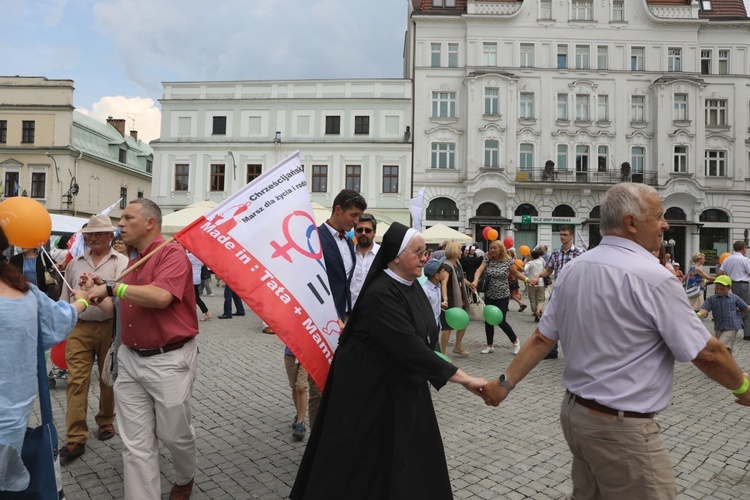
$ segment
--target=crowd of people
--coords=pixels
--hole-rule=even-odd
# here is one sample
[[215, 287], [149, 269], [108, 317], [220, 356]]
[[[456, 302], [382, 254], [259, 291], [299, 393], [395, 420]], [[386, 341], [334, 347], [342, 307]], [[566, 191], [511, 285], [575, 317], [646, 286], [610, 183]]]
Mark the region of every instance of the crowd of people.
[[[490, 242], [486, 251], [449, 240], [432, 253], [419, 232], [395, 221], [376, 244], [377, 223], [360, 193], [343, 189], [335, 198], [329, 219], [318, 227], [326, 274], [342, 331], [325, 386], [319, 388], [287, 346], [282, 354], [295, 412], [291, 428], [295, 440], [309, 435], [290, 498], [453, 498], [446, 460], [430, 387], [437, 391], [449, 382], [459, 384], [491, 406], [498, 406], [541, 360], [558, 358], [558, 343], [564, 352], [562, 427], [572, 455], [573, 498], [675, 498], [676, 485], [671, 463], [653, 416], [669, 405], [675, 361], [690, 362], [733, 394], [736, 402], [750, 407], [750, 378], [739, 369], [730, 353], [740, 328], [750, 340], [750, 264], [743, 241], [734, 243], [734, 252], [711, 277], [701, 269], [704, 257], [696, 253], [683, 281], [660, 241], [668, 227], [657, 192], [644, 184], [622, 183], [608, 190], [601, 203], [601, 244], [587, 251], [574, 245], [574, 227], [559, 227], [560, 247], [550, 252], [543, 246], [521, 249], [522, 263], [500, 239]], [[38, 337], [46, 348], [68, 336], [66, 356], [69, 367], [65, 443], [59, 454], [69, 461], [84, 453], [90, 432], [86, 424], [87, 399], [93, 362], [101, 364], [114, 340], [118, 347], [114, 388], [101, 382], [96, 437], [103, 441], [115, 435], [115, 414], [122, 443], [125, 498], [160, 498], [159, 440], [169, 449], [175, 469], [170, 499], [189, 499], [196, 475], [196, 437], [191, 421], [191, 397], [197, 370], [199, 307], [204, 321], [212, 316], [200, 299], [199, 287], [207, 280], [199, 260], [161, 235], [161, 211], [153, 201], [138, 198], [127, 205], [116, 229], [107, 216], [93, 216], [83, 231], [86, 252], [67, 260], [66, 281], [72, 292], [56, 303], [40, 291], [35, 251], [24, 252], [13, 264], [0, 263], [0, 311], [27, 307], [29, 334], [22, 339], [0, 339], [7, 362], [0, 370], [28, 371], [29, 386], [14, 388], [13, 425], [0, 425], [0, 456], [7, 465], [0, 490], [20, 490], [30, 481], [19, 455], [34, 398], [33, 351]], [[485, 322], [486, 345], [481, 354], [493, 354], [495, 325], [506, 334], [516, 356], [501, 376], [488, 379], [465, 373], [447, 358], [452, 330], [445, 315], [450, 308], [469, 310], [476, 293], [503, 313], [498, 325]], [[520, 292], [525, 292], [538, 328], [523, 345], [509, 323], [509, 304], [516, 299], [519, 313], [527, 308]], [[716, 295], [690, 303], [686, 287], [694, 282], [700, 287], [713, 280]], [[456, 331], [451, 354], [466, 356], [464, 328]], [[225, 318], [245, 314], [240, 303], [233, 314], [231, 289]], [[711, 335], [700, 320], [711, 313], [716, 331]], [[52, 318], [52, 330], [36, 327], [41, 316]], [[0, 251], [9, 246], [0, 230]]]

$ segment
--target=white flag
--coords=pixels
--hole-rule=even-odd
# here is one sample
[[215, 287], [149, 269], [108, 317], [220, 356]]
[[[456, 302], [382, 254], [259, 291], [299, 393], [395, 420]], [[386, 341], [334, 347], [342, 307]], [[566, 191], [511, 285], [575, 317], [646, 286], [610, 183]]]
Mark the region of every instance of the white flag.
[[117, 207], [117, 205], [122, 201], [122, 197], [114, 203], [105, 209], [101, 211], [98, 215], [107, 215], [113, 210]]
[[413, 198], [409, 200], [409, 210], [411, 214], [413, 222], [412, 227], [418, 231], [422, 232], [423, 228], [423, 216], [422, 216], [424, 209], [424, 195], [425, 189], [424, 187], [419, 190], [417, 197]]

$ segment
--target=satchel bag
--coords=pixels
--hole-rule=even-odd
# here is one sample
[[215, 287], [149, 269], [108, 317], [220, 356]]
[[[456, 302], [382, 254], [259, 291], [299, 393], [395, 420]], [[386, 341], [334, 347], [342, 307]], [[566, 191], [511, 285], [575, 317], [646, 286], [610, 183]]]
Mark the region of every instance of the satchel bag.
[[685, 289], [688, 298], [694, 298], [700, 295], [702, 290], [700, 285], [695, 285]]
[[702, 279], [694, 273], [694, 267], [691, 267], [688, 276], [685, 280], [685, 290], [688, 298], [694, 298], [700, 295], [702, 291]]
[[478, 281], [477, 287], [476, 291], [479, 293], [486, 293], [489, 283], [489, 278], [486, 272], [481, 275], [481, 276]]
[[113, 341], [105, 356], [102, 373], [100, 375], [101, 380], [103, 384], [109, 387], [113, 387], [115, 382], [113, 371], [113, 358], [114, 352], [115, 342]]
[[469, 314], [470, 320], [475, 321], [484, 321], [484, 313], [485, 303], [481, 297], [476, 293], [472, 293], [470, 300], [470, 307]]
[[65, 498], [62, 485], [58, 448], [58, 435], [53, 422], [43, 343], [39, 332], [37, 370], [39, 401], [42, 418], [42, 424], [35, 428], [27, 428], [22, 449], [22, 460], [30, 476], [29, 486], [25, 490], [18, 492], [3, 492], [3, 498], [17, 500], [57, 500]]

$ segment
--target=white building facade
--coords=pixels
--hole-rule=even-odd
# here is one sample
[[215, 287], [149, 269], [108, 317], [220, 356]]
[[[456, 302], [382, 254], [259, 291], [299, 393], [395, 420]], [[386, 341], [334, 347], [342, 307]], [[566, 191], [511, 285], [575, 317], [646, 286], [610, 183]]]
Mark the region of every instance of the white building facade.
[[161, 139], [151, 143], [155, 152], [155, 164], [152, 197], [166, 212], [177, 210], [197, 201], [210, 200], [219, 203], [293, 152], [299, 150], [313, 201], [330, 208], [335, 197], [342, 188], [353, 189], [363, 194], [368, 203], [368, 211], [381, 221], [409, 223], [408, 200], [411, 196], [411, 137], [412, 81], [399, 79], [315, 80], [163, 83]]
[[515, 238], [516, 246], [543, 244], [559, 246], [556, 230], [561, 223], [572, 223], [586, 243], [598, 243], [598, 208], [601, 195], [616, 182], [642, 182], [654, 186], [661, 195], [671, 229], [664, 237], [677, 261], [687, 263], [692, 252], [705, 251], [708, 262], [730, 248], [733, 241], [746, 238], [750, 222], [750, 79], [750, 24], [741, 0], [686, 1], [618, 0], [412, 0], [406, 44], [405, 70], [414, 81], [414, 191], [425, 185], [428, 204], [425, 225], [440, 222], [472, 235], [480, 242], [483, 227], [490, 224]]

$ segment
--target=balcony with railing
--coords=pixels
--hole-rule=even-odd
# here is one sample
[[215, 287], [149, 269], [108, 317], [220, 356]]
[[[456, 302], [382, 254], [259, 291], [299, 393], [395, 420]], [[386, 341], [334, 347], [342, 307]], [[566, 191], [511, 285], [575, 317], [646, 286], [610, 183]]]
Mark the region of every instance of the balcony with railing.
[[567, 183], [590, 184], [614, 184], [622, 182], [631, 182], [642, 183], [653, 186], [658, 185], [658, 172], [654, 171], [636, 172], [626, 172], [621, 169], [616, 169], [597, 171], [553, 170], [542, 167], [517, 171], [515, 175], [515, 181], [521, 183], [531, 182], [536, 183], [542, 182], [547, 183]]

